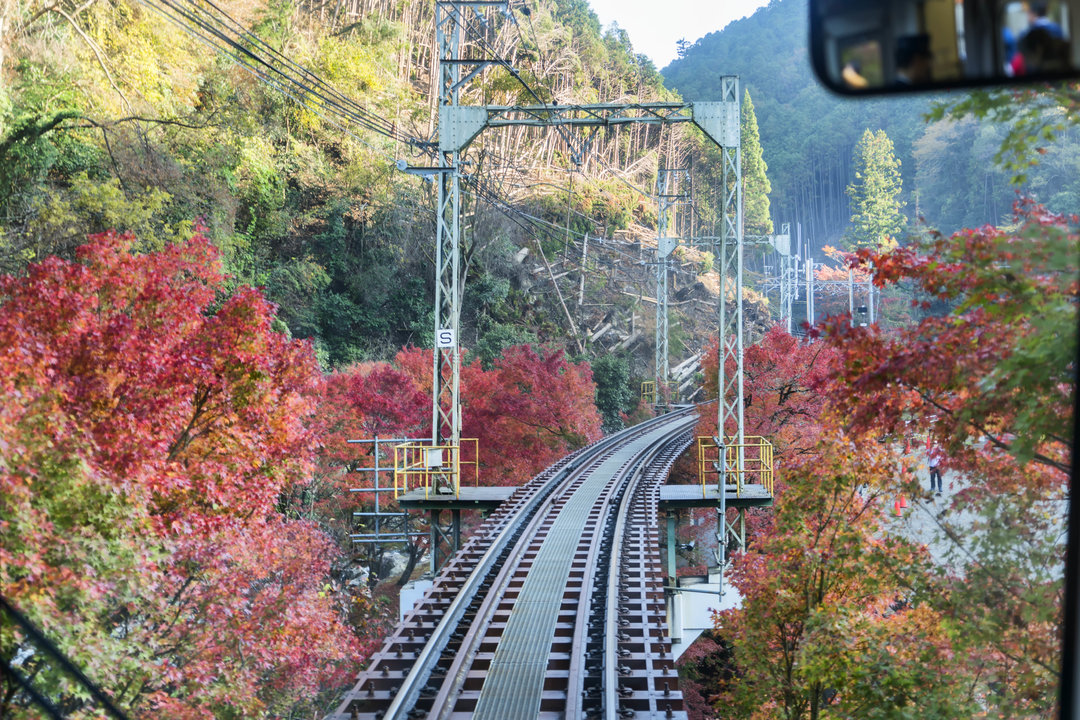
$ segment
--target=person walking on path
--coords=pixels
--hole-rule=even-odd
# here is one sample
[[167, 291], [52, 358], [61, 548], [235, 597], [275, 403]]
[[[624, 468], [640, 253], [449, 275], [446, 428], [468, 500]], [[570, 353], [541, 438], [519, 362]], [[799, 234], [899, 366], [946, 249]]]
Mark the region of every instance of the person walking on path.
[[935, 479], [936, 481], [936, 495], [940, 496], [942, 493], [942, 478], [941, 469], [942, 453], [939, 447], [935, 445], [928, 451], [928, 464], [930, 472], [930, 491], [935, 492]]

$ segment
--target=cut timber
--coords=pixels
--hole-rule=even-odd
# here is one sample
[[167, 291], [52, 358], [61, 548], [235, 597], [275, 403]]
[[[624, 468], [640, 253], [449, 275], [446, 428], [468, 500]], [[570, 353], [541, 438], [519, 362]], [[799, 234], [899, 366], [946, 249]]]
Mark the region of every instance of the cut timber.
[[569, 311], [565, 303], [560, 289], [553, 272], [552, 268], [545, 255], [542, 245], [537, 242], [537, 248], [545, 266], [554, 288], [560, 304], [567, 318], [570, 329], [579, 353], [584, 353], [584, 346], [579, 336], [577, 328]]
[[624, 350], [628, 348], [641, 339], [642, 335], [641, 331], [636, 331], [612, 349], [612, 352], [616, 352]]
[[672, 375], [672, 381], [680, 383], [688, 378], [692, 378], [699, 369], [699, 364], [695, 363], [696, 364], [685, 367], [680, 373]]
[[[643, 302], [656, 305], [657, 300], [653, 298], [636, 293], [625, 291], [620, 291], [625, 295], [633, 297]], [[689, 300], [677, 301], [668, 301], [668, 307], [680, 307], [697, 301], [693, 299], [687, 299]]]
[[696, 364], [703, 354], [699, 352], [675, 366], [671, 371], [673, 375], [680, 373], [689, 365]]
[[630, 296], [638, 299], [642, 301], [647, 303], [656, 304], [656, 299], [630, 292], [622, 291], [622, 294]]
[[613, 327], [611, 323], [607, 323], [590, 337], [589, 341], [594, 343], [601, 337], [609, 331]]

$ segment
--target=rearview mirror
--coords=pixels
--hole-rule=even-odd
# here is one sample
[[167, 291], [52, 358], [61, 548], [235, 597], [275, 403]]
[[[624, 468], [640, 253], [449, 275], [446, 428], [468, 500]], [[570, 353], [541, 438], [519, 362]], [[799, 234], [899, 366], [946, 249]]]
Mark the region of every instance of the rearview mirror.
[[1006, 82], [1010, 83], [1074, 78], [1080, 74], [1080, 0], [1005, 2], [1001, 0], [883, 0], [874, 3], [861, 0], [810, 0], [810, 45], [814, 69], [822, 82], [835, 91], [851, 94], [965, 87]]

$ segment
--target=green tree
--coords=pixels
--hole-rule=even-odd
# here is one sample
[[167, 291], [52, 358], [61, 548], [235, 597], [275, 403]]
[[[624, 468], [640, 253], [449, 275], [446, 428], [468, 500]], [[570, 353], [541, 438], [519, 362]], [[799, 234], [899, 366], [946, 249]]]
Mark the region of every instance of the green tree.
[[596, 404], [602, 415], [604, 431], [615, 431], [621, 429], [624, 425], [621, 415], [632, 410], [636, 399], [631, 383], [629, 365], [626, 358], [613, 355], [606, 355], [592, 362], [593, 377], [596, 384]]
[[947, 118], [958, 120], [970, 117], [980, 120], [988, 120], [1007, 128], [994, 159], [1006, 170], [1012, 173], [1012, 183], [1021, 185], [1028, 181], [1028, 172], [1039, 163], [1040, 157], [1070, 129], [1080, 125], [1080, 104], [1077, 100], [1080, 84], [1070, 82], [1054, 85], [1035, 86], [1021, 89], [1011, 88], [975, 90], [955, 101], [947, 98], [935, 103], [927, 118], [932, 121]]
[[751, 235], [767, 235], [773, 233], [773, 225], [770, 215], [770, 200], [771, 184], [767, 175], [767, 165], [763, 156], [757, 119], [749, 90], [745, 90], [741, 112], [742, 172], [744, 187], [744, 231]]
[[851, 224], [845, 236], [846, 242], [852, 247], [880, 247], [887, 238], [896, 236], [904, 227], [906, 219], [901, 210], [905, 204], [899, 199], [902, 189], [902, 179], [900, 171], [900, 162], [895, 155], [893, 143], [883, 129], [873, 133], [867, 128], [856, 146], [853, 159], [856, 167], [855, 179], [846, 190], [852, 204]]
[[[929, 93], [916, 96], [883, 97], [872, 102], [855, 102], [833, 95], [815, 81], [810, 64], [806, 62], [809, 12], [806, 0], [786, 0], [766, 4], [751, 15], [698, 39], [684, 56], [665, 68], [665, 84], [688, 101], [720, 100], [722, 75], [739, 75], [741, 85], [751, 91], [772, 189], [769, 195], [772, 217], [776, 220], [797, 220], [815, 241], [838, 245], [850, 218], [845, 188], [851, 180], [850, 154], [865, 127], [885, 129], [893, 141], [905, 172], [905, 189], [910, 189], [915, 166], [911, 159], [911, 143], [923, 130], [922, 116], [938, 96]], [[810, 132], [807, 128], [828, 128], [827, 132]], [[994, 221], [996, 216], [979, 222]]]

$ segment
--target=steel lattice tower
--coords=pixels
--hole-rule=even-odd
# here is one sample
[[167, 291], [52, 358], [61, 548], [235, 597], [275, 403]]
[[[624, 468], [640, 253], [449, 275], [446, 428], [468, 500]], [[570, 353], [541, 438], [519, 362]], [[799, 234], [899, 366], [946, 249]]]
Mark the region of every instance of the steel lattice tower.
[[[715, 253], [720, 260], [718, 391], [718, 415], [717, 438], [722, 466], [720, 470], [720, 506], [718, 512], [718, 538], [717, 559], [722, 569], [726, 563], [729, 532], [739, 539], [738, 529], [729, 526], [726, 516], [725, 487], [727, 483], [728, 445], [735, 445], [735, 461], [740, 469], [744, 467], [744, 444], [743, 283], [743, 202], [741, 160], [741, 129], [738, 121], [741, 99], [738, 76], [723, 76], [721, 99], [725, 106], [734, 107], [734, 139], [721, 146], [723, 205], [720, 242]], [[728, 310], [727, 293], [729, 275], [734, 275], [734, 311]], [[733, 373], [727, 368], [729, 360], [733, 365]], [[723, 590], [721, 574], [721, 595]]]
[[[460, 258], [461, 198], [459, 163], [461, 154], [483, 129], [513, 126], [553, 127], [557, 126], [600, 127], [634, 123], [666, 125], [692, 121], [720, 147], [723, 160], [723, 224], [719, 250], [721, 279], [720, 328], [722, 358], [735, 357], [735, 373], [726, 373], [726, 363], [721, 361], [719, 386], [725, 390], [719, 410], [719, 444], [743, 444], [742, 322], [742, 203], [739, 82], [737, 76], [724, 76], [722, 102], [514, 106], [463, 106], [458, 102], [460, 87], [492, 61], [461, 59], [460, 54], [464, 10], [507, 6], [507, 2], [477, 2], [437, 2], [436, 26], [440, 57], [439, 166], [434, 169], [440, 177], [438, 203], [436, 265], [436, 350], [433, 363], [433, 444], [456, 448], [460, 443], [460, 379], [459, 322], [461, 298]], [[666, 259], [676, 242], [670, 237], [662, 244], [664, 264], [658, 263], [658, 280], [664, 287], [658, 300], [666, 299]], [[735, 274], [736, 312], [728, 313], [723, 288], [728, 274]], [[658, 373], [667, 379], [666, 331], [658, 344]], [[730, 438], [724, 434], [724, 424], [731, 417], [737, 432]], [[436, 515], [432, 517], [432, 546], [441, 532]], [[666, 324], [666, 309], [658, 305], [658, 324]], [[462, 78], [460, 68], [470, 64], [476, 67]], [[660, 195], [666, 195], [667, 179], [662, 181]], [[666, 220], [659, 235], [667, 236]], [[721, 518], [727, 513], [722, 501]]]
[[[461, 221], [462, 202], [460, 165], [461, 147], [448, 148], [441, 141], [438, 152], [438, 177], [435, 304], [435, 350], [433, 354], [432, 415], [432, 444], [458, 447], [460, 443], [460, 313], [463, 281], [460, 275]], [[509, 16], [509, 0], [475, 0], [455, 1], [439, 0], [435, 9], [436, 40], [439, 58], [438, 136], [448, 135], [448, 126], [457, 123], [461, 87], [486, 67], [498, 63], [491, 59], [471, 60], [461, 58], [462, 40], [467, 10], [479, 14], [481, 10], [495, 8]], [[462, 68], [466, 66], [473, 68], [462, 79]]]
[[[460, 231], [461, 189], [458, 168], [459, 152], [438, 152], [439, 175], [438, 179], [435, 304], [435, 343], [433, 375], [433, 390], [432, 441], [433, 445], [458, 444], [460, 433], [460, 414], [459, 405], [460, 383], [459, 320], [460, 310]], [[435, 23], [439, 56], [439, 119], [440, 131], [445, 120], [444, 107], [459, 105], [460, 59], [463, 3], [437, 2]]]
[[668, 236], [668, 217], [678, 198], [672, 186], [678, 183], [677, 171], [667, 168], [659, 168], [657, 180], [658, 208], [656, 276], [656, 317], [655, 340], [655, 363], [656, 399], [658, 403], [661, 395], [661, 389], [666, 386], [670, 376], [669, 358], [668, 297], [669, 263], [670, 256], [677, 244], [677, 239]]

